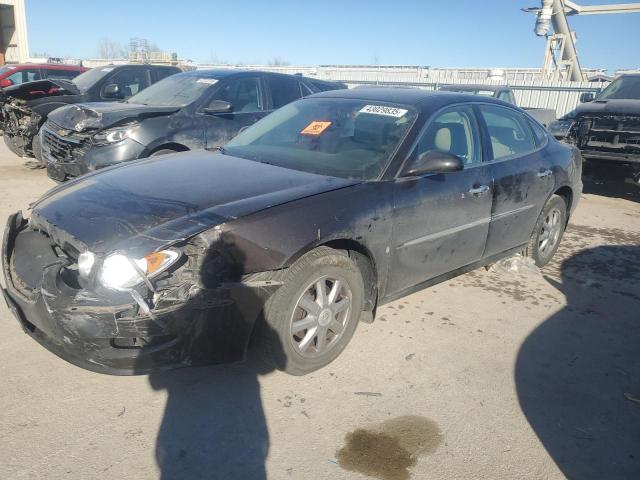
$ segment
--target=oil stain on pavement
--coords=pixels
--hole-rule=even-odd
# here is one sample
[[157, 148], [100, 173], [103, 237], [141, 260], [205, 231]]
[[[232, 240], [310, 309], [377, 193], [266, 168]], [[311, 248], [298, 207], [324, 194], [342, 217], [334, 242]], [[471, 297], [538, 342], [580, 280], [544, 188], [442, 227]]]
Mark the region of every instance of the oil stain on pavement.
[[345, 445], [336, 454], [339, 465], [346, 470], [360, 473], [383, 480], [406, 480], [410, 478], [409, 468], [415, 466], [420, 455], [428, 454], [434, 452], [442, 442], [443, 437], [438, 426], [435, 422], [419, 416], [401, 416], [384, 422], [366, 429], [360, 428], [348, 433], [345, 438]]

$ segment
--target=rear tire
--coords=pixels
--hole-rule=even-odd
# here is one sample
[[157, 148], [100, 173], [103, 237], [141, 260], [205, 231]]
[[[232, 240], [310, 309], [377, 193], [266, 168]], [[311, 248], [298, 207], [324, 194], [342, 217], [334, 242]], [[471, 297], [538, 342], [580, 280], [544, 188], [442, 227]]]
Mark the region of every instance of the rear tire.
[[567, 205], [564, 199], [557, 195], [552, 195], [545, 205], [539, 217], [528, 245], [525, 251], [525, 255], [533, 259], [536, 265], [541, 268], [545, 266], [552, 258], [556, 252], [560, 244], [567, 222]]
[[256, 331], [255, 344], [262, 358], [269, 364], [292, 375], [303, 375], [324, 367], [338, 357], [352, 338], [364, 307], [364, 288], [362, 276], [356, 264], [345, 252], [325, 247], [319, 247], [303, 256], [284, 272], [282, 279], [283, 284], [266, 303], [264, 313]]

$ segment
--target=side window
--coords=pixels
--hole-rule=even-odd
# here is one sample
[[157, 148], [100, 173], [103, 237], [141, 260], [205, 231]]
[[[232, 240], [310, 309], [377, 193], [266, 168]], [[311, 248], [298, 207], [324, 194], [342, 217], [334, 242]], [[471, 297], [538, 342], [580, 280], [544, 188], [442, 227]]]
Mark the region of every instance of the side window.
[[6, 78], [13, 82], [13, 85], [17, 85], [26, 82], [35, 81], [41, 79], [41, 75], [39, 69], [25, 69], [16, 72]]
[[546, 129], [537, 123], [529, 119], [528, 120], [529, 124], [534, 134], [538, 148], [539, 147], [543, 146], [548, 140]]
[[57, 79], [72, 79], [82, 72], [72, 70], [52, 69], [43, 69], [44, 75], [45, 73], [46, 78]]
[[454, 107], [441, 113], [431, 121], [419, 140], [415, 150], [415, 158], [430, 151], [439, 151], [456, 155], [463, 159], [465, 165], [471, 165], [478, 164], [482, 162], [477, 122], [473, 110], [469, 107]]
[[513, 103], [513, 101], [511, 93], [508, 91], [504, 90], [499, 93], [498, 98], [499, 99], [506, 102], [511, 103]]
[[25, 77], [24, 81], [28, 82], [40, 80], [43, 78], [39, 69], [27, 69], [29, 70], [24, 70]]
[[223, 100], [233, 104], [233, 112], [243, 112], [245, 113], [265, 110], [262, 100], [260, 82], [258, 77], [247, 77], [236, 80], [232, 80], [220, 89], [211, 101], [218, 100]]
[[268, 77], [269, 84], [272, 97], [273, 107], [277, 109], [291, 102], [301, 98], [301, 91], [297, 79], [285, 77]]
[[118, 98], [126, 98], [136, 94], [148, 86], [150, 82], [148, 78], [149, 72], [143, 69], [126, 69], [115, 72], [106, 82], [105, 85], [118, 85]]
[[18, 71], [7, 77], [6, 78], [12, 82], [12, 85], [17, 85], [23, 83], [23, 73], [22, 71]]
[[154, 70], [155, 76], [155, 80], [156, 82], [161, 80], [178, 72], [175, 71], [175, 70], [167, 68], [159, 68]]
[[304, 97], [311, 95], [317, 92], [312, 89], [313, 85], [309, 85], [304, 82], [300, 82], [299, 84], [300, 86], [301, 96]]
[[490, 106], [482, 105], [480, 109], [488, 130], [490, 136], [493, 153], [493, 159], [496, 160], [515, 155], [521, 155], [532, 151], [536, 148], [528, 126], [528, 122], [523, 115], [508, 108]]

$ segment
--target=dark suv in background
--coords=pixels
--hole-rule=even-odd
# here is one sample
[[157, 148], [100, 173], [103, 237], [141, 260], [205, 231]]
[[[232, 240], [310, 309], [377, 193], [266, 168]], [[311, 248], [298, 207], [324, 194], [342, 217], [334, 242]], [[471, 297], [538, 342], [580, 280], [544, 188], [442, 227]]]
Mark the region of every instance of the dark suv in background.
[[49, 176], [59, 182], [87, 172], [126, 161], [174, 152], [205, 148], [213, 149], [222, 145], [235, 136], [241, 129], [254, 123], [272, 111], [300, 98], [317, 92], [347, 88], [344, 84], [312, 79], [300, 76], [257, 71], [237, 70], [200, 70], [171, 76], [123, 102], [83, 104], [61, 108], [52, 113], [41, 131], [42, 157], [46, 163]]
[[39, 159], [39, 147], [37, 134], [50, 112], [64, 105], [86, 102], [122, 100], [139, 92], [154, 83], [168, 76], [182, 71], [177, 67], [148, 65], [111, 65], [92, 69], [72, 79], [49, 79], [30, 82], [3, 89], [0, 95], [0, 104], [4, 117], [3, 126], [5, 143], [16, 154], [22, 156], [34, 155]]

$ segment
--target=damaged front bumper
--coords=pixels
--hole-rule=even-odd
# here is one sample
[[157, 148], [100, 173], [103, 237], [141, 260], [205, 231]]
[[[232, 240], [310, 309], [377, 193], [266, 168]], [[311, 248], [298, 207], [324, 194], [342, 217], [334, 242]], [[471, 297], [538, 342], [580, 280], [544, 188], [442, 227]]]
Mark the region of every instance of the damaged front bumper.
[[132, 139], [128, 138], [116, 143], [105, 145], [96, 145], [92, 143], [90, 135], [57, 128], [48, 121], [40, 131], [42, 157], [47, 167], [48, 176], [54, 180], [61, 182], [69, 178], [73, 178], [98, 169], [103, 168], [123, 162], [138, 159], [143, 153], [145, 149], [143, 145]]
[[33, 154], [33, 141], [38, 132], [41, 120], [41, 116], [26, 106], [24, 101], [17, 99], [9, 99], [2, 107], [2, 126], [4, 139], [6, 144], [13, 153], [19, 156], [29, 156]]
[[631, 166], [636, 168], [640, 167], [640, 116], [607, 114], [608, 115], [598, 115], [584, 116], [580, 118], [573, 130], [576, 140], [576, 144], [585, 160], [595, 162], [609, 162]]
[[6, 302], [25, 332], [53, 353], [73, 364], [95, 372], [118, 375], [142, 374], [175, 367], [240, 361], [244, 358], [251, 333], [266, 300], [279, 285], [268, 282], [247, 282], [223, 283], [213, 288], [199, 289], [194, 285], [186, 285], [189, 294], [184, 295], [185, 283], [163, 290], [164, 300], [145, 314], [129, 292], [99, 291], [82, 288], [73, 277], [74, 260], [50, 237], [41, 231], [30, 228], [29, 222], [18, 213], [9, 217], [3, 240], [2, 265], [6, 286], [3, 292]]

